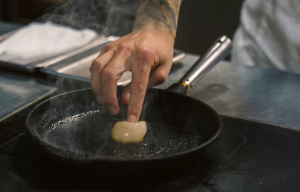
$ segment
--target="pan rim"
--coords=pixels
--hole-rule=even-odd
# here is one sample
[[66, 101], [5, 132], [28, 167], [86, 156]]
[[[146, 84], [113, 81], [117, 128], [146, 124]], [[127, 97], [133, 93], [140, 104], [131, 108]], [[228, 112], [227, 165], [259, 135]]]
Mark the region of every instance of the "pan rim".
[[[211, 144], [214, 140], [215, 141], [220, 134], [223, 128], [223, 124], [220, 115], [210, 106], [202, 101], [189, 96], [174, 92], [168, 91], [173, 94], [188, 97], [188, 98], [197, 102], [209, 109], [217, 119], [217, 131], [206, 141], [200, 145], [194, 148], [184, 151], [161, 157], [155, 157], [144, 159], [104, 159], [100, 157], [90, 158], [85, 158], [82, 156], [77, 155], [67, 150], [63, 150], [52, 145], [44, 141], [37, 135], [33, 133], [33, 129], [30, 128], [29, 123], [31, 115], [36, 109], [45, 103], [49, 101], [65, 95], [78, 92], [83, 91], [91, 90], [91, 88], [83, 88], [85, 89], [80, 89], [60, 94], [52, 97], [41, 102], [31, 109], [29, 113], [26, 118], [26, 130], [30, 138], [31, 138], [41, 146], [44, 150], [54, 156], [64, 160], [70, 160], [75, 161], [79, 163], [96, 162], [103, 162], [122, 163], [137, 162], [162, 161], [177, 158], [188, 155], [194, 152], [199, 151]], [[166, 91], [168, 90], [159, 89], [155, 88], [151, 88], [150, 90]], [[76, 157], [71, 157], [74, 156]]]

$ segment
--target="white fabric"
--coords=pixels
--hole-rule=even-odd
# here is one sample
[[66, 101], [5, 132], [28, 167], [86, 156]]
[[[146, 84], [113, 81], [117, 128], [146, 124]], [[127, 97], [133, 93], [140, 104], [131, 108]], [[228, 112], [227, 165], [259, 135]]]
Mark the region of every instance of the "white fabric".
[[287, 70], [296, 72], [300, 72], [300, 0], [246, 0], [243, 5], [241, 16], [240, 25], [235, 34], [233, 41], [232, 63], [243, 64], [250, 66], [255, 66], [275, 68], [283, 70]]
[[97, 33], [94, 31], [89, 29], [77, 30], [72, 28], [51, 23], [50, 21], [45, 23], [32, 23], [29, 25], [24, 27], [7, 39], [0, 43], [0, 60], [20, 64], [27, 64], [47, 59], [54, 56], [74, 50], [87, 44], [97, 37]]

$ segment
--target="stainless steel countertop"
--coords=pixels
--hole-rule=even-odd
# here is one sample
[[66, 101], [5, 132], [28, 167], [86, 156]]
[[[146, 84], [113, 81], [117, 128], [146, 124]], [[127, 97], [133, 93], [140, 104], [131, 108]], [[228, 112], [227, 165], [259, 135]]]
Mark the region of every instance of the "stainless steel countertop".
[[56, 85], [51, 85], [44, 81], [35, 77], [21, 74], [21, 73], [15, 74], [17, 73], [12, 73], [8, 71], [2, 71], [1, 69], [0, 74], [0, 122], [29, 106], [36, 103], [37, 101], [41, 100], [57, 90]]
[[[292, 73], [260, 68], [248, 67], [240, 65], [236, 65], [228, 62], [221, 62], [208, 74], [195, 85], [188, 93], [188, 95], [203, 101], [211, 106], [221, 115], [236, 118], [248, 120], [261, 123], [300, 131], [300, 75]], [[166, 82], [157, 88], [167, 88], [173, 83], [179, 80], [183, 74], [187, 71], [198, 58], [198, 56], [188, 54], [180, 63], [173, 67]]]

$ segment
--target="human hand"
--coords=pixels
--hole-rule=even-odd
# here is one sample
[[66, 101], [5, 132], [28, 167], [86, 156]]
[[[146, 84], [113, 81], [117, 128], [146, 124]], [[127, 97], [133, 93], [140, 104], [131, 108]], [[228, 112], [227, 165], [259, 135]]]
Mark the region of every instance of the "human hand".
[[133, 29], [133, 32], [107, 45], [102, 51], [98, 57], [94, 60], [90, 69], [91, 73], [91, 83], [92, 89], [96, 96], [99, 103], [107, 105], [112, 114], [118, 114], [120, 109], [118, 104], [117, 95], [117, 82], [125, 71], [132, 71], [132, 81], [124, 90], [122, 96], [122, 103], [129, 104], [127, 121], [132, 122], [138, 121], [140, 116], [146, 91], [146, 89], [162, 83], [166, 80], [172, 64], [174, 40], [176, 33], [178, 14], [181, 0], [146, 0], [141, 2], [139, 8]]
[[90, 69], [91, 73], [91, 83], [92, 89], [96, 96], [99, 103], [107, 105], [111, 113], [115, 115], [118, 114], [120, 109], [117, 98], [117, 82], [125, 71], [132, 71], [132, 78], [131, 83], [126, 86], [122, 95], [122, 102], [125, 104], [129, 104], [127, 121], [132, 122], [138, 121], [140, 116], [147, 88], [149, 88], [163, 83], [166, 79], [172, 65], [173, 53], [174, 37], [169, 33], [165, 31], [160, 31], [150, 27], [147, 27], [133, 32], [107, 45], [102, 51], [98, 57], [94, 60]]

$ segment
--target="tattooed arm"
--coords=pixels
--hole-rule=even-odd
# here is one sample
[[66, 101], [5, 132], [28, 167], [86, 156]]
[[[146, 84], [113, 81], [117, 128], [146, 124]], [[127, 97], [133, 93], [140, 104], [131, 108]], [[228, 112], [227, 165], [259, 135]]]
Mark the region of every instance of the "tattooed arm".
[[159, 29], [167, 31], [175, 37], [177, 25], [177, 21], [179, 12], [179, 8], [181, 3], [181, 0], [142, 0], [141, 4], [139, 8], [137, 18], [135, 22], [134, 29], [135, 30], [142, 28], [150, 24], [151, 26], [151, 24], [158, 27]]
[[93, 62], [90, 69], [91, 73], [91, 86], [100, 104], [106, 104], [112, 114], [118, 114], [120, 110], [117, 97], [117, 82], [125, 71], [132, 71], [132, 79], [130, 84], [125, 87], [122, 97], [122, 102], [128, 105], [128, 115], [127, 120], [131, 122], [138, 121], [140, 116], [146, 91], [146, 89], [160, 84], [166, 80], [172, 65], [174, 40], [176, 33], [177, 21], [181, 0], [141, 0], [136, 20], [133, 28], [133, 32], [109, 44], [102, 50], [100, 54]]

